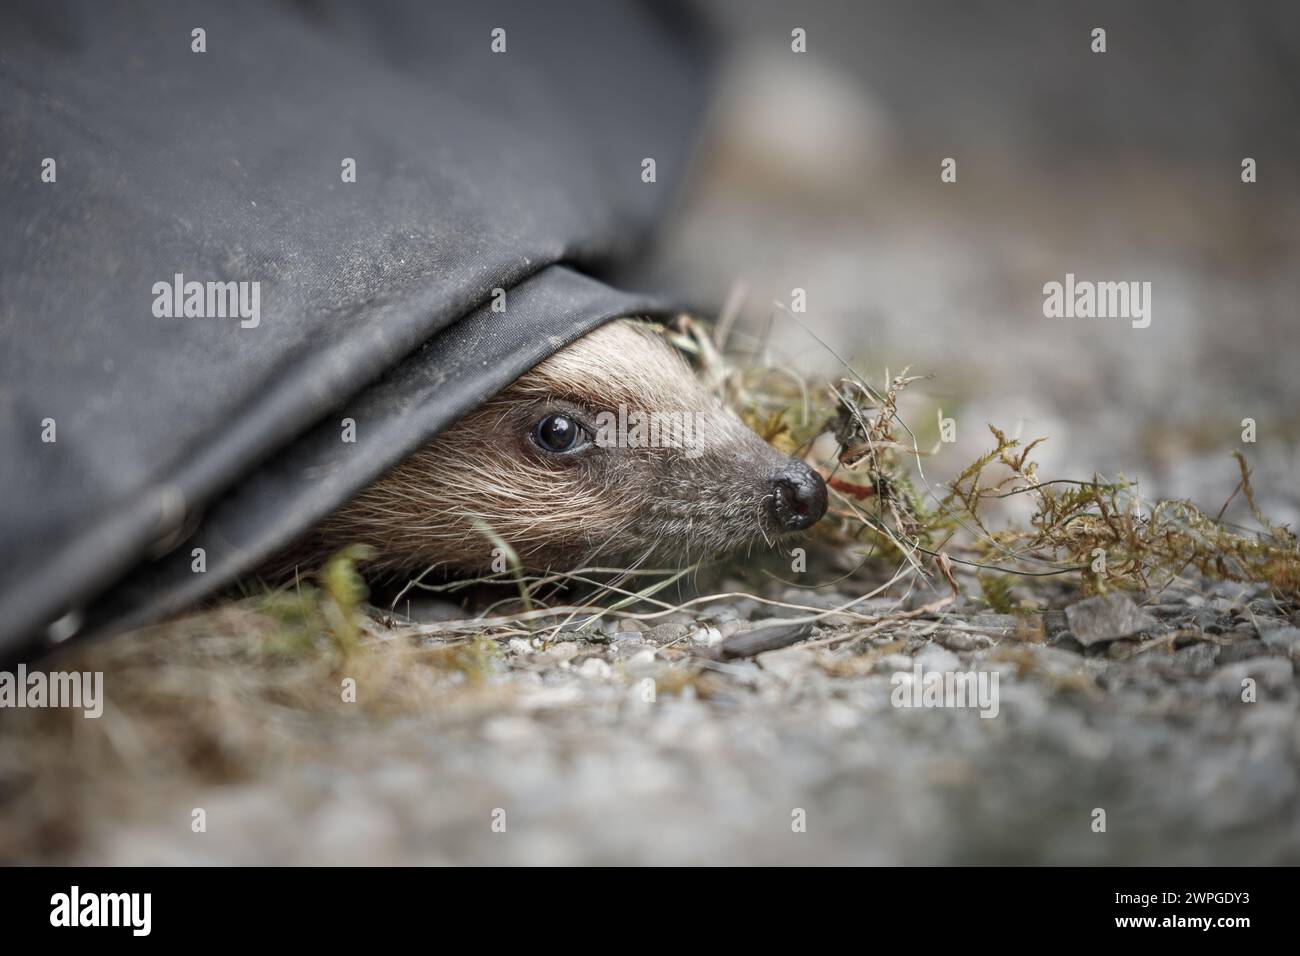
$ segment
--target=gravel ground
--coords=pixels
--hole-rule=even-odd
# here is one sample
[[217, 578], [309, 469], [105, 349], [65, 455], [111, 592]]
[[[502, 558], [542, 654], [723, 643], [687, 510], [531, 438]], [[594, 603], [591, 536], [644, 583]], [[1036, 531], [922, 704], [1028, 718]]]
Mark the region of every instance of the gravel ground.
[[[480, 680], [454, 669], [437, 673], [434, 705], [392, 717], [287, 710], [264, 698], [240, 702], [246, 735], [275, 737], [272, 760], [228, 759], [219, 773], [161, 771], [151, 760], [126, 761], [77, 784], [76, 800], [43, 798], [45, 838], [0, 855], [15, 862], [290, 864], [718, 864], [886, 864], [995, 863], [1240, 864], [1300, 862], [1300, 682], [1300, 617], [1256, 591], [1218, 584], [1198, 593], [1168, 591], [1140, 610], [1124, 596], [1087, 601], [1038, 615], [999, 615], [966, 600], [873, 630], [854, 622], [815, 627], [807, 642], [745, 659], [719, 660], [740, 634], [780, 619], [754, 600], [733, 600], [659, 623], [617, 622], [587, 640], [510, 640], [486, 660]], [[907, 687], [920, 671], [996, 673], [996, 716], [980, 717], [980, 707], [894, 707], [895, 687]], [[1, 838], [19, 833], [41, 787], [9, 762]], [[146, 714], [137, 711], [106, 735], [135, 734]], [[262, 752], [265, 745], [226, 739], [221, 748]], [[194, 807], [206, 813], [206, 833], [191, 832]], [[336, 673], [317, 687], [322, 695], [338, 693]], [[891, 605], [872, 600], [859, 610], [880, 614]], [[49, 838], [51, 811], [63, 835]], [[61, 740], [71, 761], [76, 740]], [[376, 624], [376, 640], [393, 634]]]

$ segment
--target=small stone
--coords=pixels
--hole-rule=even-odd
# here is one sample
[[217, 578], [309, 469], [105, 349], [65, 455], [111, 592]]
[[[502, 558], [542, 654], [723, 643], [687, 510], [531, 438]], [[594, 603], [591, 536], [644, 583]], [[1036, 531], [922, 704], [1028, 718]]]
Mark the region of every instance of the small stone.
[[1293, 658], [1300, 658], [1300, 629], [1293, 627], [1284, 627], [1263, 631], [1261, 636], [1264, 643], [1270, 647], [1283, 650]]
[[815, 655], [809, 650], [797, 646], [765, 652], [757, 656], [756, 660], [764, 670], [786, 681], [792, 680], [795, 676], [812, 668], [816, 660]]
[[656, 668], [656, 652], [651, 648], [640, 652], [633, 656], [627, 665], [628, 672], [637, 676], [653, 672]]
[[690, 638], [693, 644], [712, 647], [721, 643], [724, 637], [718, 627], [702, 626], [693, 629], [690, 633]]
[[600, 658], [592, 657], [583, 661], [578, 670], [579, 675], [586, 679], [600, 680], [609, 678], [612, 672], [610, 665]]
[[575, 642], [559, 642], [536, 656], [539, 663], [550, 664], [559, 664], [569, 661], [579, 653], [579, 645]]
[[1077, 654], [1082, 654], [1084, 650], [1084, 646], [1075, 636], [1072, 632], [1065, 630], [1057, 633], [1052, 636], [1047, 643], [1051, 647]]
[[994, 642], [988, 635], [955, 630], [951, 630], [940, 633], [937, 639], [942, 646], [951, 651], [959, 652], [964, 651], [969, 651], [991, 646]]
[[997, 632], [999, 637], [1009, 632], [1013, 632], [1017, 628], [1018, 620], [1017, 615], [1005, 614], [984, 613], [975, 615], [972, 620], [972, 626]]
[[686, 625], [678, 623], [664, 623], [651, 628], [644, 636], [647, 641], [658, 644], [665, 644], [685, 638], [689, 632]]
[[1086, 599], [1069, 606], [1065, 611], [1070, 628], [1079, 642], [1086, 647], [1103, 642], [1118, 640], [1156, 627], [1156, 620], [1137, 606], [1127, 594], [1112, 593]]

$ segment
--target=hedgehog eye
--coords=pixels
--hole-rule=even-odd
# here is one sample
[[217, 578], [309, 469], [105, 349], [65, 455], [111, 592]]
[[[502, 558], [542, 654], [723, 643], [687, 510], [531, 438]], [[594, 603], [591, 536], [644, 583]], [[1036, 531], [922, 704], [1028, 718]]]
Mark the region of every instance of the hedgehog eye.
[[563, 414], [551, 413], [542, 418], [533, 429], [533, 440], [543, 450], [557, 454], [570, 452], [584, 444], [588, 436], [585, 429], [575, 420]]

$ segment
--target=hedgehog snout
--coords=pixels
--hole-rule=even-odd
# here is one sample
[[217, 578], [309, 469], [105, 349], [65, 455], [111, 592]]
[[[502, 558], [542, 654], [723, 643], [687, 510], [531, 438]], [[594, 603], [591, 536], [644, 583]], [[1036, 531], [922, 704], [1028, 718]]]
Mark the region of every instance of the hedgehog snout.
[[770, 511], [777, 526], [784, 531], [797, 531], [805, 529], [816, 523], [825, 513], [827, 505], [827, 491], [825, 483], [821, 476], [804, 462], [795, 460], [787, 464], [771, 477], [771, 488]]

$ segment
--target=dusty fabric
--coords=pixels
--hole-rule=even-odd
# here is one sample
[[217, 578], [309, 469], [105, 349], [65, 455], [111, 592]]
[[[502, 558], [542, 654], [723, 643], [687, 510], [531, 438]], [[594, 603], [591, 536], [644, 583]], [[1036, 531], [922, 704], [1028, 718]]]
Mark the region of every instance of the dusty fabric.
[[[374, 477], [375, 462], [394, 460], [552, 351], [619, 309], [652, 307], [587, 280], [629, 260], [662, 213], [681, 174], [701, 106], [703, 73], [693, 43], [650, 5], [602, 3], [130, 4], [6, 4], [0, 14], [0, 201], [5, 224], [0, 240], [0, 651], [10, 656], [70, 611], [87, 627], [99, 613], [88, 606], [126, 574], [160, 574], [159, 552], [183, 555], [212, 503], [233, 493], [257, 498], [255, 511], [222, 511], [222, 530], [239, 523], [247, 532], [211, 555], [205, 576], [172, 592], [188, 600], [207, 592]], [[310, 446], [309, 428], [355, 399], [360, 440], [381, 446], [366, 466], [291, 470]], [[143, 585], [113, 598], [114, 614], [134, 615], [179, 601]], [[205, 283], [194, 311], [219, 312], [228, 283], [239, 283], [249, 315], [187, 315], [190, 282]], [[478, 330], [411, 354], [435, 335], [478, 309]], [[367, 398], [359, 394], [406, 359], [401, 375]], [[506, 313], [490, 311], [493, 289], [504, 289]], [[346, 159], [356, 160], [356, 182], [342, 181]], [[205, 30], [206, 52], [193, 52], [195, 28]], [[642, 181], [646, 157], [655, 160], [655, 183]], [[42, 181], [46, 157], [56, 161], [54, 182]], [[497, 28], [504, 30], [505, 53], [491, 50]]]

